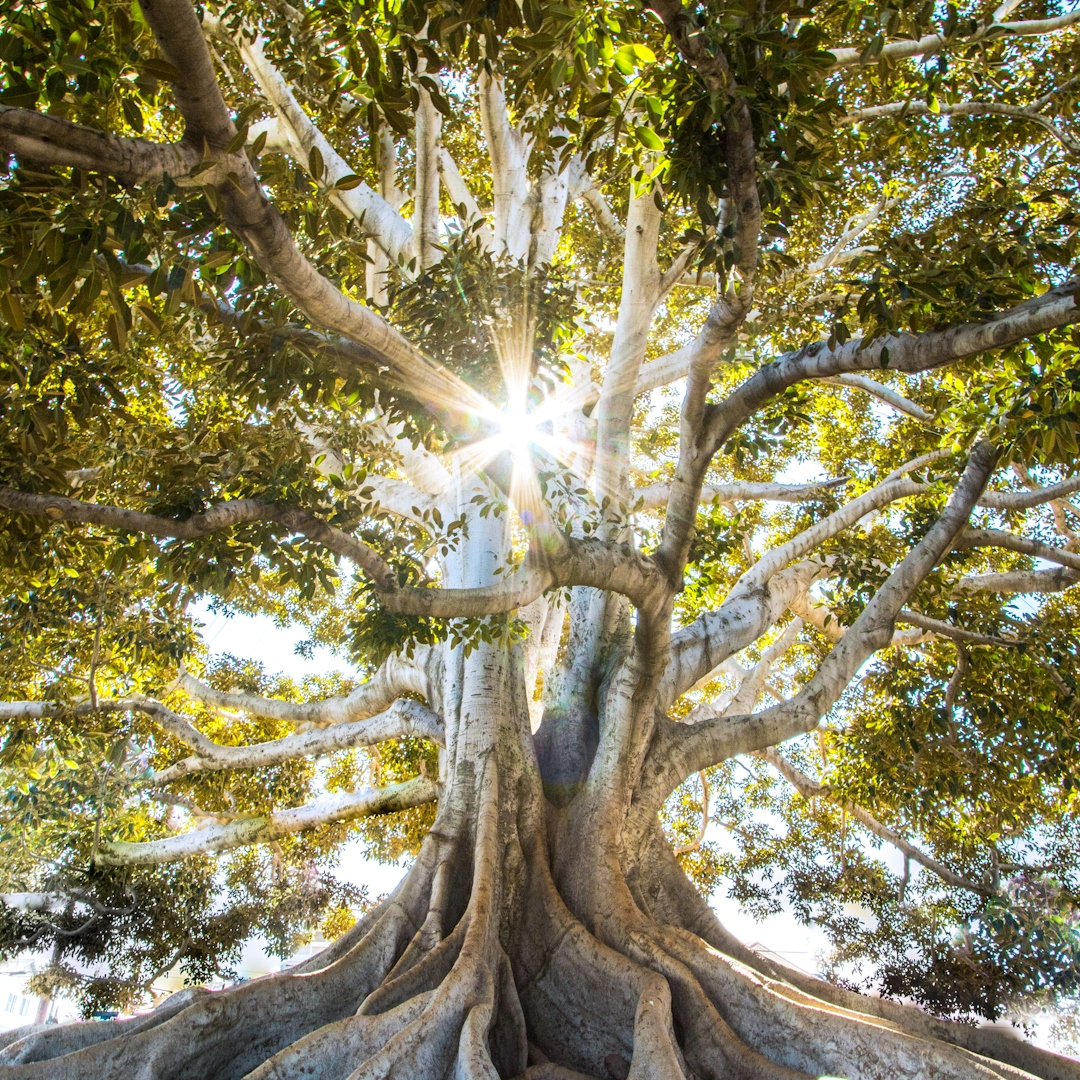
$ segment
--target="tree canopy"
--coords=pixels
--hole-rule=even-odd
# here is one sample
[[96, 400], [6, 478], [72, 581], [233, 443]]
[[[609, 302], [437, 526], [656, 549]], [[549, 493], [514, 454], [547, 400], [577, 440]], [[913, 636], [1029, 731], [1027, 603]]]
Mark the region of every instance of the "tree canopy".
[[[937, 5], [803, 0], [549, 3], [544, 0], [334, 0], [308, 5], [137, 0], [17, 0], [0, 25], [0, 699], [1, 953], [51, 952], [39, 990], [73, 995], [86, 1012], [136, 1005], [173, 966], [193, 985], [229, 975], [252, 934], [287, 956], [316, 926], [350, 944], [388, 908], [333, 876], [341, 845], [359, 835], [372, 859], [427, 858], [463, 769], [488, 759], [468, 741], [469, 662], [520, 665], [502, 679], [526, 725], [549, 816], [602, 868], [610, 836], [621, 887], [657, 925], [676, 924], [675, 885], [655, 883], [671, 852], [704, 897], [720, 890], [762, 916], [786, 907], [829, 932], [828, 978], [841, 987], [913, 1000], [938, 1017], [1028, 1020], [1042, 1008], [1060, 1009], [1059, 1046], [1075, 1050], [1080, 937], [1079, 508], [1080, 9], [1050, 0]], [[198, 632], [204, 611], [265, 615], [337, 653], [344, 671], [298, 682], [255, 662], [213, 654]], [[551, 860], [569, 911], [614, 950], [623, 946], [592, 908], [604, 885], [568, 886]], [[675, 976], [634, 937], [633, 961]]]

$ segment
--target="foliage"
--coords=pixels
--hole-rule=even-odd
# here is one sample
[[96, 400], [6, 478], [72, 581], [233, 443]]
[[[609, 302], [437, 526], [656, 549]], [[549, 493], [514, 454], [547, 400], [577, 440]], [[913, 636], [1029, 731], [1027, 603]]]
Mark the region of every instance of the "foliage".
[[[192, 983], [228, 976], [245, 939], [259, 933], [283, 956], [319, 923], [338, 934], [367, 900], [332, 877], [337, 851], [351, 837], [384, 862], [409, 857], [433, 818], [430, 806], [317, 830], [265, 849], [122, 873], [95, 866], [100, 840], [164, 837], [177, 810], [145, 788], [147, 770], [176, 761], [184, 750], [138, 713], [78, 713], [79, 703], [139, 693], [161, 698], [228, 746], [286, 736], [288, 724], [201, 708], [174, 686], [181, 661], [212, 684], [296, 702], [352, 689], [343, 676], [299, 685], [232, 658], [210, 658], [192, 609], [199, 600], [300, 625], [365, 677], [392, 652], [446, 639], [519, 641], [514, 619], [441, 621], [384, 610], [367, 582], [315, 544], [262, 522], [184, 542], [10, 515], [0, 536], [0, 699], [55, 702], [55, 716], [5, 721], [0, 759], [4, 891], [79, 890], [99, 906], [33, 914], [0, 907], [0, 953], [52, 948], [48, 986], [73, 993], [84, 1011], [131, 1004], [174, 961]], [[432, 551], [469, 541], [460, 521], [404, 521], [379, 505], [369, 480], [403, 473], [373, 417], [376, 403], [416, 446], [447, 453], [456, 443], [404, 388], [348, 366], [274, 287], [223, 223], [213, 187], [174, 178], [135, 188], [89, 170], [41, 168], [5, 158], [0, 184], [0, 485], [187, 518], [220, 501], [247, 498], [305, 506], [380, 551], [405, 583], [433, 583]], [[1030, 557], [981, 548], [953, 552], [916, 596], [920, 611], [1010, 644], [970, 647], [951, 704], [945, 701], [959, 657], [951, 642], [889, 650], [831, 715], [827, 736], [798, 744], [793, 757], [830, 791], [815, 801], [794, 794], [758, 761], [712, 768], [713, 815], [727, 836], [682, 858], [703, 893], [720, 887], [758, 915], [785, 904], [829, 930], [838, 975], [956, 1017], [1020, 1015], [1078, 992], [1076, 597], [1003, 602], [997, 594], [952, 595], [961, 575], [1035, 566]], [[965, 45], [990, 19], [984, 5], [705, 2], [694, 6], [706, 42], [728, 57], [754, 122], [765, 238], [752, 318], [716, 373], [713, 402], [786, 350], [981, 319], [1068, 280], [1080, 265], [1076, 151], [1029, 118], [949, 115], [972, 98], [1047, 109], [1068, 128], [1079, 100], [1080, 33], [1030, 40], [995, 32]], [[738, 260], [733, 227], [718, 208], [731, 182], [722, 146], [727, 101], [678, 58], [659, 21], [630, 2], [332, 0], [302, 9], [235, 1], [217, 11], [227, 29], [261, 25], [270, 56], [359, 180], [378, 186], [374, 147], [380, 124], [390, 126], [408, 171], [421, 84], [444, 117], [443, 138], [482, 208], [491, 204], [474, 89], [480, 70], [501, 70], [517, 121], [535, 140], [532, 174], [579, 154], [617, 212], [654, 182], [666, 211], [659, 248], [664, 265], [691, 242], [693, 282], [670, 293], [646, 349], [651, 360], [688, 341]], [[798, 386], [779, 396], [734, 433], [713, 462], [710, 484], [814, 473], [849, 481], [796, 506], [705, 506], [676, 614], [683, 624], [716, 607], [757, 555], [795, 535], [918, 454], [947, 451], [914, 475], [928, 490], [831, 540], [818, 551], [833, 571], [826, 599], [837, 624], [849, 625], [898, 558], [926, 533], [955, 482], [973, 437], [984, 434], [1042, 484], [1075, 468], [1080, 424], [1080, 329], [1074, 326], [919, 377], [883, 370], [879, 378], [930, 415], [918, 423], [832, 385]], [[526, 311], [535, 398], [564, 384], [574, 363], [601, 374], [618, 308], [619, 248], [576, 203], [551, 264], [527, 268], [491, 261], [446, 195], [441, 261], [414, 276], [394, 271], [387, 315], [426, 352], [502, 407], [499, 330]], [[21, 0], [5, 16], [0, 48], [0, 102], [126, 135], [173, 141], [182, 129], [163, 62], [139, 8], [122, 0]], [[369, 752], [185, 780], [173, 792], [218, 816], [299, 806], [316, 794], [437, 772], [432, 746], [404, 739]], [[302, 163], [253, 138], [244, 149], [308, 259], [352, 299], [364, 299], [368, 233], [334, 201], [317, 158]], [[989, 897], [946, 886], [927, 871], [904, 883], [842, 807], [849, 799], [960, 872], [999, 890]], [[677, 457], [677, 399], [666, 389], [639, 403], [632, 466], [641, 478], [670, 481]], [[225, 95], [242, 133], [271, 114], [231, 45], [221, 45]], [[976, 512], [974, 526], [1026, 526], [1054, 544], [1062, 532], [1049, 509]], [[665, 823], [683, 844], [694, 839], [701, 803], [691, 781], [667, 805]], [[788, 692], [812, 672], [827, 643], [808, 632], [777, 684]], [[917, 60], [888, 60], [885, 43], [942, 31], [950, 47]], [[567, 506], [589, 495], [548, 460], [540, 478]], [[831, 49], [853, 41], [867, 62], [842, 79], [830, 77]], [[850, 121], [860, 110], [897, 102], [926, 104], [924, 111]], [[326, 471], [307, 434], [325, 433], [343, 465]], [[640, 514], [640, 536], [657, 541], [660, 516]], [[1054, 3], [1020, 5], [1034, 17], [1064, 10]], [[586, 533], [607, 509], [588, 504]], [[1059, 510], [1072, 531], [1080, 510]]]

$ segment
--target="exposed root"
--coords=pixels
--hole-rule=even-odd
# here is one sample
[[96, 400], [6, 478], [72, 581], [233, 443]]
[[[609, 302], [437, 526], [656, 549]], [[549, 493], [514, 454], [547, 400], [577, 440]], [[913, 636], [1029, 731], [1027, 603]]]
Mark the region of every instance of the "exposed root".
[[[999, 1075], [1017, 1075], [1015, 1070], [1048, 1080], [1080, 1080], [1080, 1062], [1036, 1047], [1000, 1028], [979, 1027], [940, 1020], [915, 1007], [882, 998], [859, 994], [813, 977], [749, 949], [727, 931], [681, 869], [657, 824], [642, 846], [642, 856], [635, 861], [630, 877], [636, 899], [657, 923], [680, 927], [701, 939], [717, 951], [765, 977], [789, 996], [793, 989], [804, 995], [806, 1003], [820, 1008], [838, 1007], [842, 1012], [884, 1021], [915, 1037], [949, 1043], [990, 1060], [981, 1063]], [[1001, 1066], [1012, 1066], [1014, 1071], [1002, 1073]]]
[[525, 919], [514, 964], [518, 991], [530, 1023], [529, 1037], [545, 1056], [583, 1074], [614, 1079], [654, 1077], [670, 1080], [689, 1075], [678, 1049], [671, 1023], [670, 996], [665, 980], [602, 944], [570, 913], [556, 890], [543, 851], [533, 851], [528, 862], [530, 870], [529, 889], [533, 902], [525, 908]]
[[107, 1040], [148, 1030], [161, 1024], [210, 992], [198, 987], [185, 989], [171, 996], [156, 1009], [146, 1015], [124, 1020], [111, 1020], [97, 1023], [68, 1024], [56, 1026], [36, 1025], [21, 1038], [12, 1040], [0, 1054], [0, 1065], [26, 1064], [66, 1055]]
[[766, 977], [708, 948], [688, 934], [673, 928], [658, 928], [651, 936], [654, 942], [689, 969], [741, 1040], [761, 1049], [772, 1060], [812, 1075], [842, 1075], [851, 1080], [891, 1080], [899, 1076], [916, 1080], [991, 1080], [999, 1076], [1019, 1078], [1030, 1076], [1017, 1069], [981, 1058], [962, 1048], [904, 1031], [897, 1025], [822, 1002]]
[[[328, 966], [307, 974], [284, 973], [242, 984], [221, 992], [197, 994], [195, 1001], [178, 996], [144, 1019], [111, 1025], [90, 1024], [66, 1025], [40, 1032], [5, 1048], [6, 1061], [15, 1066], [3, 1072], [6, 1080], [191, 1080], [197, 1076], [225, 1080], [243, 1076], [308, 1033], [349, 1015], [381, 982], [421, 922], [431, 875], [424, 864], [402, 884], [394, 899], [380, 906], [379, 915], [359, 942]], [[104, 1039], [72, 1048], [81, 1039], [97, 1035], [104, 1028]]]
[[313, 1077], [342, 1078], [348, 1075], [357, 1060], [364, 1060], [374, 1053], [402, 1028], [416, 1019], [427, 1007], [434, 992], [429, 991], [377, 1016], [355, 1015], [324, 1026], [284, 1049], [247, 1075], [246, 1080], [309, 1080]]

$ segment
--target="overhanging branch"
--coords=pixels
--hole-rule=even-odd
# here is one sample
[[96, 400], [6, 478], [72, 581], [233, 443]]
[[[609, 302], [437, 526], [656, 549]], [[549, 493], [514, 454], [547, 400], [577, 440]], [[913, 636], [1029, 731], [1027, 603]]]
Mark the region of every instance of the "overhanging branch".
[[267, 843], [297, 832], [306, 831], [323, 825], [352, 820], [360, 817], [395, 812], [437, 801], [441, 786], [423, 775], [396, 785], [330, 795], [300, 807], [215, 825], [174, 836], [146, 842], [114, 842], [102, 844], [97, 859], [99, 866], [157, 865], [181, 860], [197, 854], [210, 854], [258, 843]]
[[[996, 890], [958, 875], [942, 863], [925, 853], [879, 821], [865, 809], [850, 800], [841, 800], [849, 815], [875, 835], [894, 846], [908, 858], [934, 873], [946, 884], [982, 895], [994, 895]], [[814, 781], [772, 748], [754, 752], [757, 757], [768, 762], [807, 799], [820, 798], [836, 798], [831, 789]]]

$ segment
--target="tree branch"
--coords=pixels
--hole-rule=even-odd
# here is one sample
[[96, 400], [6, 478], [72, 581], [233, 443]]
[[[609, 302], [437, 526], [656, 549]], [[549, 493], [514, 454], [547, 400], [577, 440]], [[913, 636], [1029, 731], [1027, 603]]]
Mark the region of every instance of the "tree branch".
[[1053, 501], [1080, 490], [1080, 474], [1045, 488], [1038, 488], [1024, 492], [1010, 492], [992, 491], [986, 492], [980, 500], [980, 506], [1006, 510], [1018, 510], [1027, 509]]
[[321, 520], [309, 511], [286, 504], [266, 503], [253, 499], [238, 499], [214, 505], [204, 512], [184, 518], [167, 518], [113, 506], [85, 502], [56, 495], [41, 495], [0, 488], [0, 507], [29, 516], [43, 516], [54, 522], [66, 521], [97, 525], [126, 531], [185, 540], [197, 539], [221, 530], [243, 524], [262, 521], [280, 524], [293, 533], [298, 533], [333, 552], [349, 559], [369, 575], [380, 592], [390, 594], [398, 590], [396, 575], [382, 557], [369, 546]]
[[997, 547], [1053, 562], [1080, 571], [1080, 555], [1044, 544], [1038, 541], [1019, 536], [1002, 530], [968, 528], [961, 534], [955, 546], [958, 551], [972, 548]]
[[1014, 647], [1021, 643], [1015, 640], [976, 633], [930, 617], [905, 607], [898, 615], [898, 621], [920, 628], [934, 635], [969, 644]]
[[[789, 503], [802, 503], [810, 501], [823, 493], [843, 486], [849, 482], [847, 477], [807, 484], [789, 484], [745, 481], [703, 486], [701, 494], [702, 503], [716, 502], [728, 505], [743, 501], [769, 501]], [[631, 497], [636, 503], [640, 501], [644, 510], [652, 510], [666, 504], [670, 491], [670, 483], [658, 483], [632, 490]]]
[[[298, 248], [281, 217], [269, 203], [246, 157], [237, 154], [236, 168], [214, 188], [226, 225], [245, 242], [261, 269], [316, 325], [369, 348], [383, 365], [452, 432], [473, 437], [490, 409], [485, 399], [451, 372], [427, 359], [376, 311], [350, 299], [319, 273]], [[173, 85], [175, 98], [187, 125], [184, 142], [201, 146], [204, 140], [211, 153], [222, 153], [237, 133], [214, 77], [212, 64], [200, 22], [189, 0], [143, 0], [143, 10], [166, 60], [182, 74]]]
[[983, 592], [1011, 594], [1016, 593], [1054, 593], [1064, 591], [1080, 581], [1080, 572], [1063, 566], [1052, 570], [1019, 570], [962, 577], [953, 587], [953, 595], [958, 597]]
[[463, 178], [454, 159], [445, 147], [439, 146], [438, 167], [443, 186], [457, 210], [464, 226], [478, 225], [475, 231], [480, 241], [482, 249], [489, 252], [493, 250], [494, 237], [490, 226], [481, 212], [472, 192]]
[[[878, 820], [866, 810], [849, 800], [843, 800], [847, 813], [872, 833], [895, 847], [907, 857], [935, 874], [948, 885], [987, 896], [996, 894], [996, 890], [958, 875], [936, 859], [924, 853]], [[834, 797], [831, 789], [814, 781], [799, 770], [772, 747], [753, 754], [772, 765], [806, 799]]]
[[258, 843], [267, 843], [291, 834], [328, 824], [352, 820], [364, 816], [391, 813], [436, 801], [441, 786], [423, 775], [399, 784], [326, 796], [302, 807], [277, 811], [264, 815], [211, 826], [167, 838], [140, 843], [108, 842], [102, 845], [96, 862], [103, 866], [157, 865], [181, 860], [197, 854], [209, 854]]
[[1031, 121], [1049, 132], [1071, 153], [1080, 153], [1080, 141], [1054, 123], [1052, 119], [1032, 108], [992, 102], [976, 101], [949, 103], [937, 103], [935, 110], [922, 100], [892, 103], [860, 109], [843, 118], [843, 122], [856, 123], [891, 116], [936, 116], [940, 115], [977, 117], [994, 115]]
[[[413, 228], [384, 197], [364, 183], [345, 191], [334, 186], [346, 176], [354, 175], [355, 171], [334, 148], [300, 105], [291, 89], [276, 67], [265, 55], [265, 40], [261, 35], [250, 38], [241, 33], [235, 42], [247, 67], [274, 110], [291, 157], [311, 176], [312, 149], [317, 148], [323, 164], [323, 174], [310, 178], [326, 192], [331, 201], [348, 216], [363, 223], [363, 228], [395, 264], [405, 264], [417, 254]], [[218, 34], [220, 25], [211, 15], [203, 18], [204, 31]]]
[[111, 175], [125, 183], [133, 185], [160, 181], [166, 174], [181, 184], [193, 169], [203, 161], [201, 149], [186, 141], [172, 144], [159, 144], [143, 138], [124, 138], [86, 128], [63, 119], [33, 110], [0, 105], [0, 151], [47, 166], [72, 167]]
[[667, 721], [659, 725], [649, 755], [649, 774], [642, 784], [640, 797], [656, 806], [689, 775], [734, 755], [765, 748], [812, 729], [837, 701], [866, 659], [892, 641], [894, 622], [912, 593], [956, 542], [994, 467], [995, 452], [988, 443], [978, 443], [960, 480], [941, 516], [878, 590], [853, 625], [833, 647], [815, 675], [794, 698], [759, 713], [738, 717], [717, 719], [688, 727]]
[[501, 77], [482, 71], [479, 82], [480, 114], [491, 164], [494, 200], [494, 253], [498, 258], [506, 257], [513, 261], [521, 261], [527, 258], [530, 238], [531, 215], [528, 205], [531, 186], [526, 172], [533, 142], [514, 129], [509, 120], [504, 87]]
[[820, 380], [827, 385], [860, 389], [882, 401], [898, 411], [925, 423], [933, 420], [933, 415], [891, 388], [864, 376], [852, 374], [844, 374]]
[[931, 34], [917, 40], [900, 41], [886, 44], [881, 50], [870, 55], [864, 50], [852, 47], [833, 49], [834, 63], [826, 70], [833, 72], [852, 66], [875, 64], [883, 60], [898, 60], [916, 56], [927, 56], [932, 55], [951, 45], [972, 45], [991, 37], [1004, 36], [1043, 36], [1071, 26], [1080, 21], [1080, 6], [1062, 15], [1047, 19], [1000, 23], [994, 22], [982, 26], [974, 34], [950, 38], [943, 34]]
[[409, 736], [427, 739], [439, 745], [444, 745], [444, 728], [441, 718], [425, 706], [410, 699], [399, 699], [386, 711], [362, 720], [340, 723], [255, 745], [229, 746], [213, 743], [210, 750], [203, 744], [194, 756], [186, 758], [156, 773], [151, 780], [156, 784], [167, 784], [199, 772], [264, 767], [304, 757], [319, 757], [341, 750], [370, 746], [387, 740]]
[[431, 647], [418, 645], [411, 661], [399, 654], [389, 656], [367, 682], [361, 684], [348, 694], [313, 702], [293, 703], [242, 692], [223, 692], [213, 688], [186, 672], [181, 673], [178, 685], [194, 699], [218, 708], [248, 713], [301, 725], [319, 727], [367, 719], [390, 708], [401, 695], [412, 692], [428, 698], [430, 691], [424, 662], [431, 653]]
[[1002, 347], [1080, 320], [1080, 309], [1074, 300], [1080, 279], [1073, 280], [982, 322], [961, 324], [918, 334], [890, 334], [869, 343], [857, 338], [831, 349], [825, 342], [816, 342], [761, 368], [722, 402], [711, 408], [704, 421], [704, 432], [698, 436], [711, 457], [734, 430], [765, 403], [799, 381], [874, 370], [917, 372], [931, 370], [971, 355]]

